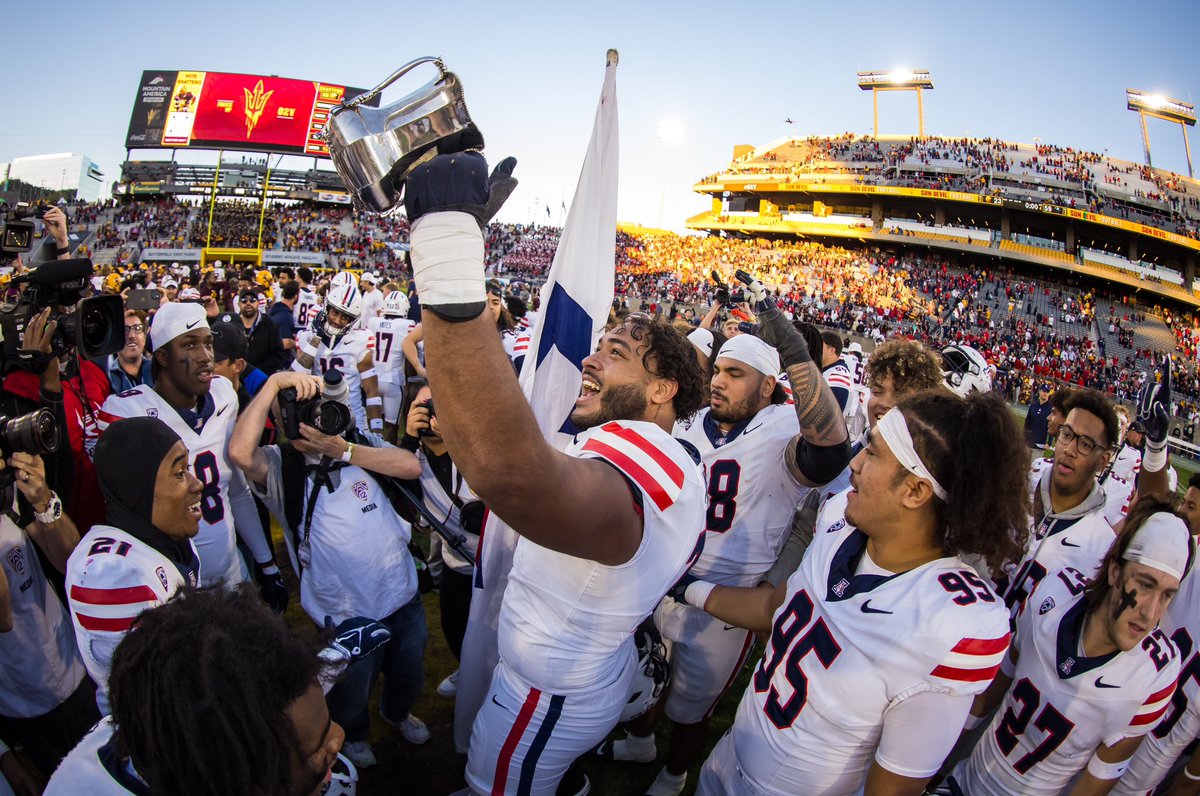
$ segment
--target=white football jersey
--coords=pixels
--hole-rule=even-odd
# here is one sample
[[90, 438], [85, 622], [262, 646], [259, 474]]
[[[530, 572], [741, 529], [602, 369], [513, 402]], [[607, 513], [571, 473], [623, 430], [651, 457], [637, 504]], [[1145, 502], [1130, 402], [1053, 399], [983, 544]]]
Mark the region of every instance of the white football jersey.
[[828, 501], [817, 521], [816, 535], [799, 568], [787, 581], [787, 597], [775, 614], [769, 645], [744, 693], [731, 733], [741, 774], [756, 794], [852, 794], [859, 789], [872, 763], [881, 737], [885, 712], [904, 699], [926, 691], [965, 696], [981, 693], [993, 678], [1009, 645], [1009, 619], [1003, 604], [974, 569], [957, 557], [943, 557], [904, 573], [889, 575], [857, 573], [866, 551], [867, 536], [845, 520], [846, 492]]
[[614, 681], [632, 653], [632, 634], [695, 559], [703, 537], [705, 488], [699, 467], [679, 442], [651, 422], [616, 420], [580, 433], [565, 453], [575, 457], [600, 459], [614, 466], [640, 494], [644, 514], [641, 544], [631, 560], [619, 566], [610, 566], [552, 551], [524, 538], [518, 540], [500, 613], [497, 632], [500, 658], [521, 677], [538, 688], [558, 695], [591, 690], [599, 683]]
[[1037, 506], [1050, 506], [1049, 483], [1052, 467], [1041, 460], [1035, 465], [1036, 479], [1033, 484], [1035, 515], [1031, 517], [1031, 531], [1025, 555], [1019, 565], [1007, 567], [1008, 579], [1001, 590], [1014, 614], [1048, 572], [1066, 568], [1078, 570], [1088, 577], [1093, 576], [1116, 537], [1103, 512], [1105, 497], [1098, 483], [1081, 505], [1059, 516], [1047, 510], [1038, 518]]
[[213, 375], [207, 401], [211, 401], [211, 412], [198, 430], [150, 387], [143, 385], [121, 393], [110, 395], [98, 412], [99, 434], [120, 418], [147, 416], [161, 419], [182, 439], [189, 452], [188, 468], [204, 485], [201, 502], [201, 518], [199, 534], [193, 540], [203, 566], [202, 586], [227, 580], [241, 580], [244, 572], [236, 547], [234, 518], [229, 499], [231, 480], [243, 478], [228, 459], [228, 443], [236, 423], [239, 406], [237, 395], [231, 383], [222, 376]]
[[112, 526], [96, 525], [84, 535], [68, 559], [65, 586], [79, 650], [90, 675], [97, 685], [102, 697], [107, 694], [107, 680], [114, 650], [140, 613], [166, 602], [183, 584], [196, 585], [202, 566], [190, 541], [186, 545], [193, 560], [182, 567], [134, 536]]
[[296, 331], [309, 329], [312, 321], [321, 306], [318, 295], [313, 291], [305, 288], [301, 288], [297, 298], [297, 304], [292, 308]]
[[1080, 653], [1087, 602], [1083, 595], [1086, 577], [1076, 570], [1052, 571], [1034, 590], [1017, 618], [1014, 645], [1019, 657], [1013, 669], [1011, 688], [970, 757], [956, 767], [953, 776], [963, 791], [974, 796], [1006, 796], [1011, 793], [1057, 795], [1081, 772], [1097, 748], [1150, 732], [1169, 706], [1181, 665], [1175, 647], [1161, 630], [1153, 630], [1140, 645], [1129, 651], [1088, 658]]
[[702, 456], [707, 482], [708, 505], [704, 525], [705, 535], [703, 553], [689, 572], [705, 580], [726, 586], [754, 586], [774, 563], [790, 531], [794, 509], [809, 489], [798, 484], [789, 473], [785, 458], [789, 441], [801, 432], [795, 410], [787, 405], [769, 405], [747, 421], [735, 425], [727, 435], [722, 433], [708, 408], [704, 408], [688, 423], [680, 427], [677, 435], [695, 446]]
[[358, 368], [360, 363], [368, 353], [369, 335], [364, 329], [352, 329], [340, 337], [331, 350], [310, 331], [299, 335], [298, 346], [303, 347], [311, 343], [317, 346], [317, 355], [310, 371], [313, 375], [322, 376], [332, 370], [340, 371], [348, 390], [348, 400], [357, 428], [366, 433], [369, 429], [362, 394], [362, 382]]
[[1141, 470], [1143, 457], [1141, 451], [1126, 442], [1121, 447], [1116, 455], [1111, 468], [1111, 472], [1130, 484], [1134, 484]]
[[402, 385], [404, 356], [401, 346], [403, 341], [415, 326], [415, 322], [406, 318], [374, 317], [368, 319], [367, 331], [369, 336], [367, 345], [372, 354], [380, 385], [387, 384]]
[[1110, 471], [1101, 483], [1105, 498], [1104, 515], [1107, 522], [1114, 527], [1126, 516], [1135, 493], [1135, 484]]
[[1178, 684], [1169, 708], [1135, 753], [1127, 770], [1111, 793], [1117, 796], [1149, 794], [1163, 780], [1188, 747], [1200, 734], [1200, 580], [1194, 567], [1184, 578], [1158, 627], [1170, 639], [1179, 653], [1181, 666]]
[[850, 352], [844, 352], [841, 358], [851, 373], [854, 383], [858, 385], [866, 385], [866, 367], [868, 358], [866, 354], [858, 354]]
[[113, 729], [111, 716], [106, 716], [95, 726], [63, 760], [53, 774], [44, 791], [44, 796], [76, 796], [87, 793], [91, 796], [128, 796], [147, 793], [146, 785], [131, 774], [123, 761], [118, 758], [112, 743]]

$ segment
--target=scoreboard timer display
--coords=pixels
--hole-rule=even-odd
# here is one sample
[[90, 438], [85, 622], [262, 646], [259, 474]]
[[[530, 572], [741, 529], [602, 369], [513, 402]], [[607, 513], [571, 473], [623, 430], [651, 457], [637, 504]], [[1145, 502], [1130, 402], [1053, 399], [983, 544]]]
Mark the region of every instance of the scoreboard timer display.
[[367, 90], [328, 83], [267, 76], [197, 71], [144, 71], [126, 138], [126, 148], [201, 148], [271, 152], [328, 158], [328, 149], [317, 135], [323, 131], [333, 109], [345, 100], [361, 95]]

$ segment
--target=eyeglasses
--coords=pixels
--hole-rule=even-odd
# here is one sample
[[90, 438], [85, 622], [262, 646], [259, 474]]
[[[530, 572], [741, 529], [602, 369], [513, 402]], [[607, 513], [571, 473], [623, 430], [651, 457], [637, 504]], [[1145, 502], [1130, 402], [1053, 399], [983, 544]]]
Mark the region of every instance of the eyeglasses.
[[239, 298], [239, 303], [245, 303], [250, 302], [257, 303], [257, 296], [244, 296]]
[[125, 325], [125, 331], [126, 335], [135, 335], [142, 334], [145, 330], [145, 326], [142, 324], [133, 324], [131, 325]]
[[1089, 456], [1098, 448], [1102, 447], [1100, 443], [1089, 436], [1080, 434], [1073, 430], [1070, 426], [1064, 424], [1060, 426], [1057, 438], [1059, 443], [1064, 446], [1069, 445], [1073, 440], [1076, 444], [1076, 447], [1079, 453], [1084, 456]]

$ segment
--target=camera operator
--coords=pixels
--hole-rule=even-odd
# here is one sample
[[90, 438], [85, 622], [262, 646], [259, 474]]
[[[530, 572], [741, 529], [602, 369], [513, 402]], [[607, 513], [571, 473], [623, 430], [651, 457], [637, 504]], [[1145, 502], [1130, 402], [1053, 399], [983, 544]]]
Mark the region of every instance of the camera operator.
[[47, 484], [42, 458], [25, 452], [13, 452], [0, 470], [0, 478], [16, 476], [0, 493], [0, 504], [7, 508], [0, 516], [0, 577], [8, 586], [10, 629], [0, 634], [0, 736], [23, 746], [31, 761], [47, 777], [99, 717], [94, 700], [95, 686], [87, 676], [65, 608], [56, 591], [49, 584], [39, 559], [42, 555], [59, 573], [65, 572], [69, 556], [80, 539], [75, 525], [62, 508], [62, 503]]
[[343, 436], [324, 434], [301, 422], [289, 446], [258, 446], [262, 429], [275, 400], [294, 404], [276, 412], [286, 433], [291, 409], [316, 399], [331, 403], [330, 383], [346, 388], [334, 373], [325, 377], [327, 395], [321, 396], [322, 378], [288, 371], [272, 375], [239, 419], [229, 446], [230, 457], [284, 527], [288, 548], [300, 577], [301, 606], [320, 627], [328, 616], [335, 623], [356, 615], [377, 619], [394, 634], [383, 654], [350, 667], [329, 695], [330, 713], [346, 730], [345, 755], [361, 768], [377, 762], [367, 738], [370, 723], [368, 700], [374, 682], [381, 671], [385, 676], [379, 715], [399, 729], [408, 742], [425, 743], [430, 735], [424, 724], [408, 712], [423, 689], [423, 659], [427, 633], [424, 609], [417, 588], [415, 565], [407, 547], [412, 528], [394, 512], [380, 477], [415, 479], [421, 471], [414, 453], [390, 446], [356, 431], [345, 403], [337, 400]]
[[[440, 587], [438, 591], [442, 632], [456, 660], [460, 659], [469, 614], [472, 589], [472, 576], [484, 511], [483, 503], [477, 499], [451, 459], [441, 435], [431, 398], [429, 386], [410, 382], [409, 389], [417, 389], [407, 415], [407, 424], [401, 447], [415, 452], [421, 467], [419, 486], [424, 504], [434, 516], [439, 518], [450, 532], [463, 535], [470, 557], [466, 560], [444, 543], [440, 545], [443, 565]], [[449, 698], [457, 694], [457, 670], [442, 681], [437, 690], [439, 695]]]
[[34, 353], [30, 369], [21, 368], [8, 374], [3, 383], [5, 415], [14, 416], [43, 406], [54, 413], [60, 430], [65, 430], [67, 444], [45, 457], [48, 483], [64, 499], [66, 512], [84, 529], [104, 520], [104, 505], [90, 456], [86, 452], [88, 439], [93, 436], [98, 422], [98, 411], [111, 392], [110, 382], [102, 368], [78, 355], [73, 346], [66, 348], [61, 358], [52, 355], [52, 344], [59, 323], [50, 318], [60, 316], [78, 301], [78, 295], [64, 290], [51, 305], [30, 318], [22, 337], [21, 350]]

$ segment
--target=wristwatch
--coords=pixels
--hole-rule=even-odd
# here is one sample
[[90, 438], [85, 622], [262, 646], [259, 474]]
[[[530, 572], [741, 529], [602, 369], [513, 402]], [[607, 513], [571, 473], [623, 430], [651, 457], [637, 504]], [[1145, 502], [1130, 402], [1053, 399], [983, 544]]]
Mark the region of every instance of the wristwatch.
[[43, 524], [51, 524], [59, 520], [63, 515], [63, 505], [60, 498], [55, 492], [51, 491], [49, 504], [44, 512], [35, 512], [34, 516], [37, 521]]

